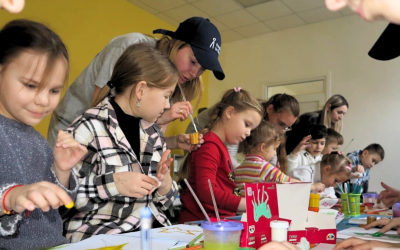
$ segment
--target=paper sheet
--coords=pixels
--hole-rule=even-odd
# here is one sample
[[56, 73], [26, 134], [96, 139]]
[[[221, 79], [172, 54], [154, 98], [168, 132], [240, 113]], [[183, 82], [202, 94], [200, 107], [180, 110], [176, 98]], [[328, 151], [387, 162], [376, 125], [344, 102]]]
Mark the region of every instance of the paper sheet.
[[396, 243], [400, 243], [400, 235], [398, 235], [396, 231], [390, 231], [379, 237], [374, 237], [370, 235], [380, 230], [378, 229], [371, 229], [367, 230], [363, 228], [355, 227], [347, 229], [337, 232], [337, 238], [346, 239], [351, 237], [355, 237], [360, 238], [366, 240], [376, 240], [385, 242]]
[[[183, 242], [187, 242], [188, 243], [194, 239], [200, 234], [203, 232], [202, 228], [198, 226], [187, 225], [179, 224], [180, 225], [166, 226], [168, 227], [157, 228], [151, 229], [150, 236], [150, 238], [155, 239], [170, 239]], [[121, 235], [121, 236], [128, 237], [133, 237], [140, 238], [141, 236], [141, 232], [139, 231], [137, 232], [122, 234]]]
[[333, 244], [327, 244], [321, 243], [323, 244], [319, 244], [314, 248], [311, 249], [313, 250], [331, 250], [336, 246]]
[[[53, 249], [68, 250], [103, 250], [110, 249], [110, 247], [114, 247], [111, 249], [120, 250], [141, 249], [141, 239], [134, 237], [127, 237], [119, 235], [97, 235], [83, 241], [55, 248]], [[151, 249], [160, 250], [167, 250], [171, 248], [178, 243], [176, 240], [158, 239], [152, 239], [150, 243]]]

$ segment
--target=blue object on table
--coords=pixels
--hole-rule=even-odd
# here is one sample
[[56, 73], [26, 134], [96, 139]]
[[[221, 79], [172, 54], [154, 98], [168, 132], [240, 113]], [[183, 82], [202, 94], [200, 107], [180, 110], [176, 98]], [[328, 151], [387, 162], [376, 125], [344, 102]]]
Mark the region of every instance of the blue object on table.
[[150, 250], [150, 231], [152, 223], [151, 218], [152, 220], [152, 214], [151, 210], [147, 207], [145, 207], [140, 210], [141, 220], [141, 249], [144, 250]]
[[359, 216], [346, 216], [337, 226], [337, 231], [339, 231], [347, 229], [352, 227], [356, 227], [359, 225], [354, 224], [350, 224], [349, 221], [350, 219], [357, 218], [365, 218], [369, 216], [384, 217], [391, 218], [392, 216], [379, 215], [363, 214]]

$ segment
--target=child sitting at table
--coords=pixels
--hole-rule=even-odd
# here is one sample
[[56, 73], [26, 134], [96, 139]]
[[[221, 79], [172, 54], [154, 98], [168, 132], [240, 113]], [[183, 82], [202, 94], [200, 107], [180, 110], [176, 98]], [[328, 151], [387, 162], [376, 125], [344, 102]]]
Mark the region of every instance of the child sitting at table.
[[325, 146], [321, 154], [324, 155], [328, 154], [330, 152], [335, 151], [339, 151], [340, 145], [341, 147], [344, 143], [344, 139], [342, 135], [334, 130], [335, 129], [328, 128], [327, 131], [326, 141]]
[[[261, 181], [281, 183], [286, 182], [298, 182], [298, 180], [294, 179], [287, 175], [286, 175], [279, 169], [270, 164], [270, 160], [276, 155], [276, 150], [284, 139], [284, 135], [272, 124], [266, 121], [262, 121], [258, 127], [240, 144], [240, 149], [246, 156], [243, 162], [239, 167], [235, 169], [235, 180], [237, 187], [236, 191], [240, 193], [240, 196], [245, 197], [244, 184]], [[324, 191], [324, 186], [320, 183], [312, 184], [312, 191]]]

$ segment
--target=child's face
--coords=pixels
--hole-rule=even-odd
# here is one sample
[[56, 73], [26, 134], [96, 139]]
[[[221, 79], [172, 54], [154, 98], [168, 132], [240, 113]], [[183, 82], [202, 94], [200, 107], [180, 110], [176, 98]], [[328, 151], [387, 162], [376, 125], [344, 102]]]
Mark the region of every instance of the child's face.
[[340, 145], [336, 142], [332, 142], [330, 143], [325, 145], [325, 146], [322, 152], [322, 155], [328, 154], [330, 152], [334, 151], [338, 151], [341, 145]]
[[267, 146], [263, 143], [261, 147], [262, 147], [262, 152], [260, 152], [261, 156], [267, 161], [271, 161], [273, 157], [277, 154], [276, 151], [280, 144], [279, 142], [276, 142], [272, 144], [268, 146]]
[[323, 139], [317, 139], [313, 140], [312, 138], [309, 142], [310, 142], [310, 147], [305, 150], [315, 157], [321, 154], [325, 146], [325, 138], [321, 138]]
[[[160, 118], [164, 111], [165, 110], [170, 108], [170, 97], [175, 90], [176, 84], [166, 89], [160, 89], [160, 88], [144, 86], [141, 98], [140, 105], [137, 109], [139, 117], [140, 117], [149, 122], [152, 123], [156, 122], [158, 118]], [[136, 103], [132, 104], [136, 106]]]
[[373, 167], [381, 161], [382, 161], [381, 157], [377, 154], [373, 153], [372, 154], [370, 153], [366, 150], [365, 149], [362, 153], [361, 160], [360, 158], [363, 167], [366, 168], [371, 168]]
[[226, 118], [224, 122], [224, 129], [225, 137], [226, 141], [230, 144], [237, 144], [241, 142], [250, 135], [251, 130], [255, 129], [260, 123], [262, 118], [260, 114], [254, 110], [250, 109], [243, 111], [239, 112], [235, 112], [233, 106], [228, 107], [225, 113]]
[[[332, 187], [336, 186], [336, 182], [339, 183], [341, 183], [349, 179], [350, 176], [345, 172], [344, 171], [332, 174], [330, 174], [330, 171], [326, 169], [323, 168], [322, 170], [321, 179], [321, 183], [322, 183], [327, 187]], [[326, 165], [325, 168], [327, 167]]]
[[0, 65], [0, 113], [4, 116], [22, 123], [33, 126], [38, 124], [42, 119], [53, 111], [58, 104], [61, 92], [67, 73], [67, 65], [64, 59], [57, 60], [51, 73], [48, 77], [48, 82], [39, 92], [38, 87], [43, 78], [43, 74], [46, 67], [47, 59], [44, 55], [23, 52], [11, 61], [5, 68]]

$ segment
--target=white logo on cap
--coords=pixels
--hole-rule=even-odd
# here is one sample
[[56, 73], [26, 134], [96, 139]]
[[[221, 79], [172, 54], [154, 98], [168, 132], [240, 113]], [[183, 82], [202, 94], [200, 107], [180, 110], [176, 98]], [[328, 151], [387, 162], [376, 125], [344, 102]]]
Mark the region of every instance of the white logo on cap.
[[210, 43], [210, 48], [211, 48], [217, 52], [219, 55], [220, 53], [221, 48], [220, 46], [217, 42], [216, 44], [216, 38], [213, 38], [213, 40], [211, 44]]
[[211, 44], [210, 43], [210, 48], [214, 49], [216, 38], [213, 38], [213, 40]]

